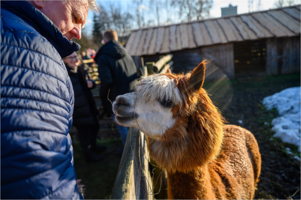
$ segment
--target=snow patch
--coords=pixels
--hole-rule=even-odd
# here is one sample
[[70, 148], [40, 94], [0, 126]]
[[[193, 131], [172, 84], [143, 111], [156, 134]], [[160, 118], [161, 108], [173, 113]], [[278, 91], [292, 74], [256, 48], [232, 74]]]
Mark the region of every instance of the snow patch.
[[273, 128], [272, 129], [275, 133], [274, 137], [279, 138], [283, 141], [298, 146], [298, 150], [300, 153], [300, 136], [301, 132], [300, 123], [300, 87], [296, 87], [292, 88], [289, 88], [282, 91], [273, 95], [263, 98], [263, 103], [267, 108], [269, 110], [276, 108], [280, 116], [276, 118], [272, 121]]

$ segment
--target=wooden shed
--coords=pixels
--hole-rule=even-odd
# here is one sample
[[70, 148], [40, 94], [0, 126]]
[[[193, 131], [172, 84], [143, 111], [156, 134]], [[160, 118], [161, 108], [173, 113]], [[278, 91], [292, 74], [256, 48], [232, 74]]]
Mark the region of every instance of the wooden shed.
[[204, 59], [208, 59], [231, 79], [241, 75], [271, 75], [286, 74], [300, 72], [300, 5], [294, 6], [236, 15], [177, 24], [133, 30], [127, 43], [126, 48], [130, 55], [137, 58], [143, 57], [144, 63], [149, 62], [156, 62], [163, 55], [169, 53], [173, 53], [173, 71], [177, 73], [190, 70], [197, 66]]

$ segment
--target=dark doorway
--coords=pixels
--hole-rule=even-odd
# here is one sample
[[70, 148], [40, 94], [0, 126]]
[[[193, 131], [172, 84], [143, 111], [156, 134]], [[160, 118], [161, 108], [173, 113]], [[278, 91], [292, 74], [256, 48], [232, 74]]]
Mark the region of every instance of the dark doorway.
[[266, 73], [266, 39], [261, 39], [263, 40], [246, 41], [242, 42], [234, 43], [234, 59], [235, 75], [236, 77], [243, 76], [248, 76], [265, 75]]

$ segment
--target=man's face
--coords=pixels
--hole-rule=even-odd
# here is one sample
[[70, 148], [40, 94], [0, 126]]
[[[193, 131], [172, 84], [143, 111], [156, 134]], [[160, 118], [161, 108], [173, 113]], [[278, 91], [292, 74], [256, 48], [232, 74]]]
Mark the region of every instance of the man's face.
[[42, 12], [60, 29], [64, 36], [65, 36], [70, 40], [73, 38], [80, 39], [81, 37], [81, 30], [85, 24], [88, 13], [89, 6], [88, 1], [89, 0], [69, 0], [65, 3], [60, 2], [62, 1], [44, 1], [43, 7], [38, 7], [38, 9]]

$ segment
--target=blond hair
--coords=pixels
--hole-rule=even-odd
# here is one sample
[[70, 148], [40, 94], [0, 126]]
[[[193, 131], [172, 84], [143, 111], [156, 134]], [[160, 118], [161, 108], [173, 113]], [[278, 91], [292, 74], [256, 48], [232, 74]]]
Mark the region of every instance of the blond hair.
[[[89, 10], [91, 10], [95, 12], [99, 12], [99, 7], [96, 1], [97, 0], [88, 0], [89, 8]], [[61, 0], [63, 4], [64, 3], [65, 3], [69, 1], [73, 1], [75, 0]], [[77, 0], [75, 1], [80, 1], [81, 0]]]
[[110, 30], [105, 31], [105, 33], [103, 35], [104, 39], [108, 41], [114, 40], [118, 41], [118, 35], [116, 31], [110, 29]]

